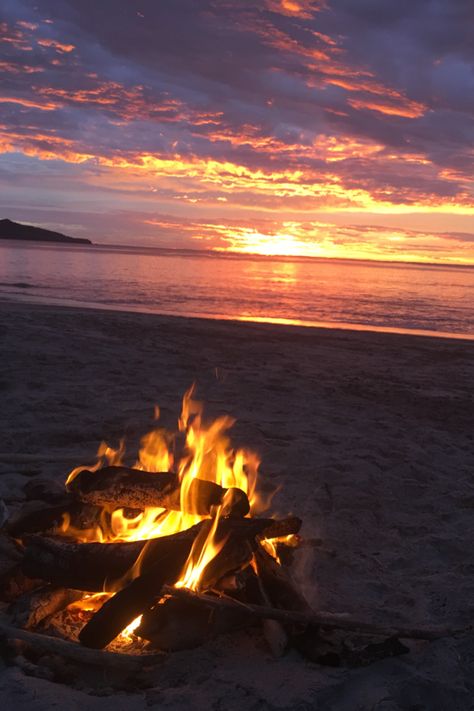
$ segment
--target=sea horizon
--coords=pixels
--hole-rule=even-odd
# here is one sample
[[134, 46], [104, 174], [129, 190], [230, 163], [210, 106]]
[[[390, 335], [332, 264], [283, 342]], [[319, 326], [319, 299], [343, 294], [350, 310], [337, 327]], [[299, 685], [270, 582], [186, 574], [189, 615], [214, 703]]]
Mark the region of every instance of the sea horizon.
[[179, 248], [140, 244], [95, 242], [91, 240], [91, 244], [50, 242], [46, 241], [25, 240], [25, 241], [1, 239], [0, 244], [7, 243], [12, 246], [25, 247], [33, 246], [50, 247], [58, 247], [68, 249], [82, 248], [86, 250], [95, 249], [103, 249], [126, 250], [132, 252], [138, 252], [142, 250], [150, 252], [156, 252], [163, 255], [216, 257], [242, 259], [263, 260], [282, 262], [331, 262], [354, 263], [373, 263], [381, 265], [399, 265], [429, 267], [450, 267], [474, 269], [474, 263], [412, 260], [404, 259], [394, 259], [345, 257], [332, 257], [326, 256], [281, 254], [277, 255], [254, 252], [242, 252], [229, 249]]
[[142, 246], [95, 244], [89, 245], [6, 241], [0, 242], [0, 299], [5, 300], [194, 318], [241, 321], [305, 327], [394, 333], [474, 340], [474, 317], [471, 307], [474, 271], [471, 265], [321, 258], [317, 257], [255, 255], [209, 250], [172, 249]]

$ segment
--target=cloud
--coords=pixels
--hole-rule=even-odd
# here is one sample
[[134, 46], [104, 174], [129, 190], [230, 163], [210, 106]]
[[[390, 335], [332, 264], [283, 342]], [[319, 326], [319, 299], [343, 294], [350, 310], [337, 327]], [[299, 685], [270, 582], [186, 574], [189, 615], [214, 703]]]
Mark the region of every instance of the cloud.
[[67, 166], [79, 164], [81, 185], [127, 201], [131, 213], [144, 201], [157, 200], [165, 210], [195, 209], [262, 212], [306, 216], [329, 211], [365, 211], [372, 214], [417, 212], [474, 215], [473, 159], [474, 53], [470, 33], [472, 6], [467, 0], [421, 0], [414, 2], [275, 0], [202, 0], [143, 0], [138, 4], [112, 0], [5, 0], [2, 51], [3, 82], [0, 97], [0, 148], [5, 155], [18, 152], [37, 160], [63, 165], [64, 180], [80, 179]]

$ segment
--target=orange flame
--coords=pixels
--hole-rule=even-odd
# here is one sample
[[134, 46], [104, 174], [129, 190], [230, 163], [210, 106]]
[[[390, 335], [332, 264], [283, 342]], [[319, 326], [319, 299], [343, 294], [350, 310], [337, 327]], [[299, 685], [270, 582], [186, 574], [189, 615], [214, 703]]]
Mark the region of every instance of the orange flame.
[[[235, 422], [230, 416], [223, 416], [209, 423], [203, 421], [203, 404], [194, 398], [195, 390], [194, 385], [184, 394], [181, 413], [178, 422], [178, 433], [174, 434], [161, 427], [157, 427], [143, 437], [134, 468], [150, 472], [176, 471], [180, 484], [180, 511], [169, 511], [162, 508], [148, 507], [138, 513], [119, 508], [109, 511], [105, 506], [99, 522], [95, 527], [85, 530], [74, 528], [68, 515], [64, 516], [61, 532], [78, 540], [103, 542], [147, 540], [185, 530], [207, 517], [192, 512], [196, 510], [193, 494], [192, 481], [197, 478], [218, 484], [224, 488], [239, 488], [247, 494], [253, 514], [264, 510], [270, 502], [257, 495], [256, 486], [259, 463], [259, 457], [250, 450], [232, 447], [228, 431]], [[197, 539], [192, 549], [179, 584], [196, 589], [203, 570], [222, 547], [225, 541], [216, 542], [215, 534], [221, 512], [219, 508], [214, 514], [213, 523], [205, 539]], [[100, 469], [104, 466], [118, 466], [123, 464], [126, 454], [125, 445], [122, 440], [116, 449], [105, 443], [100, 445], [97, 455], [97, 463], [87, 468], [100, 476]], [[67, 485], [86, 467], [81, 466], [72, 470], [67, 479]], [[139, 574], [140, 559], [129, 574], [133, 577]], [[159, 409], [155, 407], [155, 419], [159, 418]]]

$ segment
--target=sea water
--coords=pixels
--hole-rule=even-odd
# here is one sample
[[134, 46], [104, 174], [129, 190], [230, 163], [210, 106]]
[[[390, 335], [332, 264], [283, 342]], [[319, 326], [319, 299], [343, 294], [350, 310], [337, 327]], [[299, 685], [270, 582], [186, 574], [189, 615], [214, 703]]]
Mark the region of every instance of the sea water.
[[272, 322], [305, 325], [457, 336], [474, 338], [474, 267], [304, 258], [276, 258], [193, 251], [167, 250], [152, 248], [5, 242], [0, 242], [0, 299], [185, 316]]

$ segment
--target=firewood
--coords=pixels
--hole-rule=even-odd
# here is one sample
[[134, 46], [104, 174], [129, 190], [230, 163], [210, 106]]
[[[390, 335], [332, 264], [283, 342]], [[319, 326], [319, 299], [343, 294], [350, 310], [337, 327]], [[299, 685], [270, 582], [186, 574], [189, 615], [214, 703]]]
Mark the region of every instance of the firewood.
[[376, 637], [408, 639], [433, 640], [450, 637], [469, 632], [473, 629], [473, 625], [462, 628], [423, 628], [383, 625], [356, 620], [337, 613], [289, 610], [241, 602], [227, 596], [219, 596], [191, 591], [185, 588], [177, 588], [165, 584], [162, 589], [162, 594], [178, 598], [191, 599], [198, 599], [210, 607], [215, 608], [244, 609], [248, 615], [262, 619], [275, 619], [287, 624], [295, 623], [314, 628], [320, 626], [326, 629], [350, 630], [362, 634]]
[[200, 589], [204, 590], [213, 588], [225, 576], [231, 573], [235, 573], [243, 569], [250, 563], [253, 553], [248, 540], [242, 539], [236, 535], [231, 534], [225, 543], [222, 549], [210, 562], [203, 571], [200, 584]]
[[138, 616], [150, 609], [156, 598], [160, 596], [162, 586], [166, 583], [173, 583], [177, 581], [191, 549], [192, 541], [188, 539], [179, 539], [172, 551], [169, 550], [160, 556], [155, 556], [155, 564], [149, 567], [146, 572], [135, 579], [106, 602], [102, 607], [83, 628], [79, 635], [80, 642], [86, 646], [98, 649], [105, 647]]
[[153, 648], [168, 652], [193, 648], [202, 645], [211, 635], [212, 610], [208, 607], [191, 602], [170, 598], [144, 614], [140, 625], [135, 631], [136, 635], [152, 643]]
[[[166, 584], [174, 584], [179, 578], [192, 546], [193, 540], [190, 535], [185, 537], [178, 534], [174, 538], [173, 546], [163, 547], [159, 545], [159, 539], [155, 539], [147, 548], [146, 557], [142, 564], [142, 572], [139, 576], [110, 599], [103, 606], [85, 626], [79, 636], [81, 643], [98, 649], [104, 647], [137, 617], [151, 608], [156, 599], [160, 597], [162, 586]], [[277, 522], [270, 519], [250, 519], [224, 519], [219, 522], [216, 533], [216, 539], [221, 541], [228, 538], [231, 533], [235, 537], [251, 541], [258, 535], [266, 535], [269, 530], [272, 536], [276, 526], [285, 535], [298, 532], [301, 523], [300, 519], [292, 518]], [[212, 521], [206, 520], [194, 527], [197, 536], [199, 532], [209, 530]]]
[[34, 535], [26, 540], [25, 552], [22, 564], [23, 573], [32, 578], [39, 578], [56, 586], [78, 589], [89, 592], [98, 592], [111, 590], [115, 581], [123, 576], [131, 567], [143, 548], [145, 542], [113, 543], [73, 543], [60, 538], [51, 538]]
[[29, 501], [20, 511], [17, 515], [9, 519], [5, 525], [4, 529], [11, 537], [20, 538], [28, 534], [54, 532], [62, 523], [66, 514], [70, 521], [75, 528], [82, 529], [90, 528], [97, 524], [99, 520], [101, 509], [76, 500], [71, 496], [65, 496], [63, 502], [50, 506], [41, 501]]
[[[267, 618], [262, 620], [263, 633], [273, 657], [278, 658], [283, 655], [288, 645], [288, 636], [282, 623], [278, 620]], [[259, 594], [261, 598], [261, 605], [269, 606], [271, 603], [262, 580], [257, 574], [255, 577], [258, 587]]]
[[59, 538], [49, 538], [36, 535], [28, 538], [22, 563], [23, 572], [32, 577], [40, 577], [53, 585], [73, 588], [91, 592], [114, 591], [116, 581], [121, 579], [132, 567], [139, 555], [143, 552], [141, 567], [146, 566], [146, 561], [158, 559], [166, 553], [172, 554], [175, 547], [179, 547], [184, 539], [192, 544], [203, 523], [199, 524], [178, 533], [153, 539], [129, 542], [99, 543], [75, 543]]
[[45, 635], [36, 633], [18, 628], [0, 619], [0, 636], [10, 640], [19, 640], [34, 649], [66, 658], [78, 663], [92, 665], [107, 669], [139, 670], [161, 662], [163, 658], [160, 654], [135, 655], [89, 649], [76, 643]]
[[[54, 585], [94, 592], [114, 589], [114, 582], [125, 574], [131, 567], [145, 546], [147, 546], [146, 560], [152, 560], [154, 555], [159, 557], [168, 549], [173, 547], [173, 542], [183, 538], [189, 538], [193, 543], [196, 533], [194, 527], [170, 536], [165, 536], [147, 541], [106, 543], [74, 543], [58, 538], [46, 538], [38, 536], [32, 536], [27, 539], [22, 567], [25, 574], [33, 578], [39, 577]], [[225, 519], [220, 522], [221, 529], [232, 535], [235, 540], [247, 540], [264, 531], [269, 537], [275, 535], [275, 531], [286, 531], [282, 535], [298, 532], [301, 522], [298, 518], [289, 518], [276, 522], [272, 519]], [[216, 571], [213, 577], [220, 572], [220, 577], [231, 570], [230, 567], [222, 572]], [[212, 567], [209, 572], [211, 578]]]
[[[142, 509], [146, 507], [156, 507], [174, 510], [181, 510], [180, 493], [180, 482], [177, 474], [170, 472], [151, 473], [125, 467], [109, 466], [95, 472], [85, 469], [78, 473], [67, 487], [70, 492], [83, 501], [98, 505], [109, 505]], [[227, 509], [227, 515], [245, 516], [250, 508], [246, 493], [239, 489], [225, 489], [212, 482], [199, 479], [192, 479], [190, 486], [186, 512], [201, 515], [209, 515], [214, 507], [224, 505]]]
[[310, 612], [312, 609], [294, 582], [288, 569], [278, 564], [275, 559], [264, 550], [262, 546], [258, 546], [255, 552], [255, 558], [258, 575], [262, 582], [264, 588], [273, 606], [288, 610], [296, 610]]
[[151, 642], [154, 647], [163, 651], [175, 651], [197, 647], [213, 637], [247, 627], [254, 622], [245, 612], [245, 610], [231, 609], [212, 610], [198, 600], [187, 600], [175, 598], [168, 598], [162, 603], [157, 605], [150, 611], [144, 614], [140, 626], [134, 631], [138, 636]]
[[36, 627], [44, 620], [48, 617], [63, 609], [68, 605], [82, 598], [83, 594], [82, 591], [73, 590], [65, 588], [53, 588], [48, 586], [24, 594], [11, 606], [9, 613], [14, 624], [26, 629], [31, 629]]

